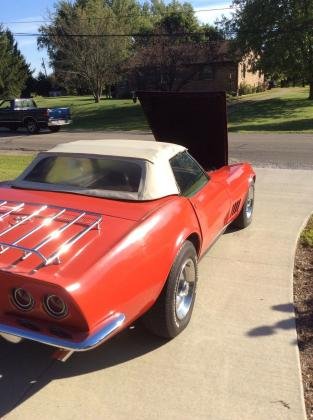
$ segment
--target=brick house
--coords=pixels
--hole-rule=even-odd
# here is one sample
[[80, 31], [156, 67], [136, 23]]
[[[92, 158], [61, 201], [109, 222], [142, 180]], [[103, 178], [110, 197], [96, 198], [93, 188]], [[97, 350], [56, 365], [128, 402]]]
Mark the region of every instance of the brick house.
[[[230, 41], [216, 41], [209, 44], [199, 44], [196, 61], [188, 64], [180, 64], [180, 69], [177, 73], [175, 82], [171, 90], [192, 91], [222, 91], [231, 92], [235, 94], [246, 93], [249, 91], [263, 90], [264, 84], [264, 75], [259, 72], [253, 72], [249, 63], [249, 57], [244, 57], [238, 52], [233, 53]], [[162, 70], [158, 68], [155, 64], [145, 63], [145, 68], [139, 60], [139, 65], [133, 66], [133, 73], [129, 73], [128, 84], [131, 90], [159, 90], [156, 87], [156, 79], [160, 82]], [[244, 87], [247, 92], [242, 92]]]
[[224, 91], [239, 94], [244, 86], [254, 90], [258, 89], [262, 90], [265, 84], [264, 74], [258, 71], [254, 73], [249, 63], [249, 57], [244, 57], [238, 53], [232, 53], [230, 47], [230, 41], [219, 41], [217, 44], [216, 51], [213, 58], [205, 63], [202, 63], [202, 69], [191, 82], [185, 85], [183, 90], [192, 91]]

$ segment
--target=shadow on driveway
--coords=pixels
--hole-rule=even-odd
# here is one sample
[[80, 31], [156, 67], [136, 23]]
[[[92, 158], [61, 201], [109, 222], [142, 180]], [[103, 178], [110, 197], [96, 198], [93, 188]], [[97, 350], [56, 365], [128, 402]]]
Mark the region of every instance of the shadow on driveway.
[[0, 128], [0, 139], [10, 137], [10, 138], [15, 137], [25, 137], [25, 136], [29, 137], [36, 136], [39, 134], [41, 135], [41, 134], [45, 135], [48, 134], [52, 135], [55, 133], [53, 133], [48, 129], [40, 129], [40, 131], [38, 133], [30, 135], [25, 128], [20, 128], [14, 131], [13, 130], [5, 129]]
[[51, 359], [54, 350], [50, 347], [26, 341], [19, 344], [10, 344], [4, 340], [0, 340], [0, 419], [19, 405], [39, 391], [53, 380], [86, 374], [95, 371], [103, 370], [141, 356], [167, 343], [167, 341], [151, 334], [138, 323], [134, 328], [123, 331], [106, 343], [91, 351], [74, 354], [64, 363]]
[[[295, 316], [290, 316], [292, 317], [277, 322], [271, 325], [263, 325], [252, 329], [247, 332], [247, 336], [252, 337], [266, 336], [276, 334], [280, 330], [287, 330], [295, 328]], [[275, 305], [271, 307], [272, 310], [287, 313], [294, 314], [294, 304], [290, 303]], [[292, 343], [295, 344], [297, 343]]]

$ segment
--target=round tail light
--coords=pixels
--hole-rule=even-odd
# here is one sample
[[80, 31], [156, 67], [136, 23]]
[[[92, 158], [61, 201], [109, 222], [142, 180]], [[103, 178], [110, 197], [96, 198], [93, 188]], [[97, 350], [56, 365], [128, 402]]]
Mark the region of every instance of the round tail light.
[[13, 301], [17, 308], [25, 311], [30, 310], [33, 308], [34, 304], [34, 299], [31, 294], [24, 289], [22, 288], [15, 288], [12, 293], [13, 297]]
[[49, 295], [44, 298], [44, 306], [47, 313], [52, 316], [57, 318], [61, 318], [67, 315], [68, 311], [67, 306], [63, 300], [64, 299], [62, 299], [56, 295]]

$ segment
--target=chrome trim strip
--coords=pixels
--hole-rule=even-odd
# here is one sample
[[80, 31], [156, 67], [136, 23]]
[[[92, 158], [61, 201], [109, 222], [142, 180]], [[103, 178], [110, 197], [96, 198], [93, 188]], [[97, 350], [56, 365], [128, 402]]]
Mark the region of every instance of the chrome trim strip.
[[[41, 204], [35, 203], [21, 203], [14, 201], [0, 201], [0, 210], [5, 204], [9, 209], [4, 209], [5, 213], [0, 213], [0, 221], [4, 219], [8, 216], [18, 212], [24, 208], [24, 213], [28, 214], [27, 207], [32, 207], [31, 214], [20, 216], [15, 224], [10, 223], [4, 230], [0, 231], [0, 255], [10, 249], [16, 249], [23, 252], [20, 261], [25, 260], [35, 253], [41, 260], [42, 264], [36, 267], [35, 271], [40, 267], [55, 263], [60, 263], [60, 256], [70, 249], [71, 246], [93, 229], [100, 230], [100, 224], [103, 218], [100, 214], [92, 212], [51, 205], [43, 205], [36, 209]], [[46, 236], [36, 239], [37, 243], [31, 247], [20, 245], [21, 242], [40, 230], [49, 223], [62, 215], [66, 215], [66, 212], [73, 213], [63, 221], [61, 226], [47, 234], [43, 233]], [[37, 221], [39, 224], [25, 232], [20, 236], [11, 239], [12, 243], [1, 238], [26, 222], [36, 217], [45, 210], [53, 210], [55, 214], [51, 214], [41, 221]], [[63, 242], [56, 244], [56, 248], [50, 251], [50, 255], [46, 256], [40, 251], [44, 246], [58, 237], [73, 225], [80, 225], [84, 217], [90, 221], [83, 222], [83, 228], [77, 233], [72, 233], [69, 238], [64, 238]], [[94, 220], [90, 220], [91, 216]]]
[[6, 217], [12, 213], [16, 212], [24, 207], [26, 205], [23, 203], [20, 204], [12, 208], [5, 213], [0, 215], [0, 220], [2, 220]]
[[116, 313], [105, 320], [100, 328], [94, 333], [82, 341], [77, 342], [43, 334], [34, 331], [11, 326], [0, 323], [0, 336], [5, 335], [9, 335], [38, 342], [44, 344], [61, 349], [72, 351], [78, 351], [78, 352], [90, 350], [98, 346], [111, 337], [123, 324], [125, 320], [125, 315], [122, 313]]
[[[65, 224], [61, 227], [53, 231], [49, 234], [38, 244], [33, 247], [31, 251], [25, 254], [22, 259], [24, 260], [29, 257], [32, 253], [32, 251], [37, 251], [52, 240], [54, 239], [55, 235], [58, 235], [62, 233], [86, 215], [86, 214], [84, 211], [75, 218]], [[45, 264], [49, 258], [45, 258]]]
[[68, 125], [72, 123], [72, 120], [68, 120], [61, 122], [61, 120], [57, 120], [57, 122], [53, 120], [50, 120], [47, 125], [49, 126], [47, 127], [52, 126], [57, 126]]
[[0, 254], [1, 254], [5, 251], [10, 248], [12, 249], [16, 249], [20, 251], [24, 252], [24, 255], [28, 254], [30, 255], [34, 254], [37, 255], [45, 264], [47, 261], [47, 259], [41, 252], [34, 249], [33, 248], [30, 252], [29, 249], [29, 248], [18, 245], [11, 244], [7, 242], [0, 241], [0, 250], [1, 250]]
[[[76, 208], [68, 207], [63, 207], [50, 204], [48, 204], [49, 209], [55, 209], [59, 210], [64, 208], [65, 209], [68, 211], [72, 211], [78, 213], [82, 212]], [[10, 201], [5, 201], [1, 202], [1, 205], [8, 204], [8, 205], [15, 204], [19, 204], [20, 202], [13, 200], [8, 200]], [[25, 201], [24, 202], [25, 205], [33, 206], [37, 206], [41, 205], [40, 203]], [[99, 216], [99, 213], [88, 211], [84, 212], [89, 215]]]
[[[41, 223], [41, 224], [34, 228], [33, 229], [22, 236], [20, 237], [12, 243], [12, 245], [16, 245], [33, 234], [41, 229], [45, 226], [46, 226], [45, 221]], [[62, 210], [51, 217], [50, 218], [51, 221], [55, 220], [58, 217], [63, 214], [66, 210], [64, 209]], [[2, 249], [2, 251], [0, 251], [0, 255], [2, 254], [9, 249], [11, 248], [9, 247]]]
[[[15, 224], [11, 226], [0, 232], [0, 236], [2, 236], [6, 234], [19, 226], [27, 221], [31, 220], [34, 217], [38, 215], [43, 211], [47, 209], [49, 207], [46, 205], [42, 206], [40, 208], [29, 215], [23, 218]], [[26, 203], [23, 203], [23, 208], [25, 204]]]
[[96, 220], [95, 222], [78, 233], [73, 237], [63, 243], [62, 244], [58, 250], [48, 257], [47, 256], [47, 260], [44, 265], [48, 265], [52, 263], [57, 260], [58, 262], [60, 257], [64, 252], [65, 252], [81, 238], [87, 233], [95, 227], [97, 226], [99, 231], [99, 228], [100, 220]]
[[7, 204], [7, 201], [3, 201], [0, 203], [0, 207], [1, 207], [6, 204]]

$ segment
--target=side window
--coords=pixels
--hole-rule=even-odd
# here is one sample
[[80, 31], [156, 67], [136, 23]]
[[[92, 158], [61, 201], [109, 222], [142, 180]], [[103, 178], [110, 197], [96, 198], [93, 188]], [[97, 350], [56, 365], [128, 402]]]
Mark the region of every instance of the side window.
[[19, 110], [22, 109], [22, 101], [20, 100], [14, 100], [14, 108], [15, 110]]
[[208, 177], [206, 174], [196, 161], [185, 151], [180, 153], [175, 156], [170, 160], [170, 164], [174, 174], [176, 182], [180, 190], [182, 195], [187, 196], [191, 196], [201, 189], [208, 181]]
[[6, 110], [10, 109], [10, 102], [5, 100], [6, 101], [2, 101], [0, 104], [0, 109], [2, 110]]

